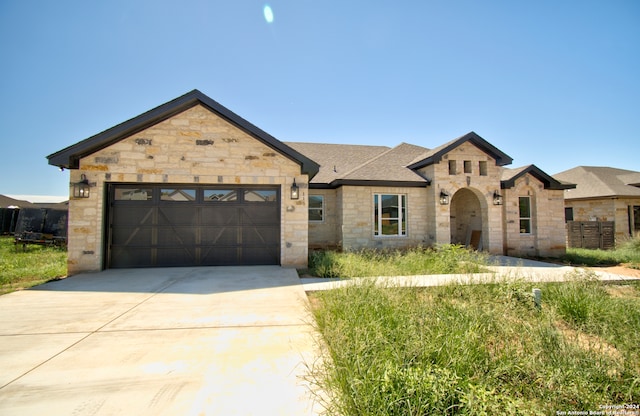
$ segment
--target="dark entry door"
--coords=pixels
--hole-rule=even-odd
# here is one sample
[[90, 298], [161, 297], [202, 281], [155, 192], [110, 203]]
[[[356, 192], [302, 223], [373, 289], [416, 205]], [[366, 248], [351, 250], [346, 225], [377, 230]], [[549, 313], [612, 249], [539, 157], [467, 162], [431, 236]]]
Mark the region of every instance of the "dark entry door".
[[278, 188], [242, 187], [219, 187], [162, 184], [148, 186], [110, 184], [109, 189], [109, 225], [107, 239], [107, 268], [179, 266], [244, 265], [280, 264], [280, 197]]

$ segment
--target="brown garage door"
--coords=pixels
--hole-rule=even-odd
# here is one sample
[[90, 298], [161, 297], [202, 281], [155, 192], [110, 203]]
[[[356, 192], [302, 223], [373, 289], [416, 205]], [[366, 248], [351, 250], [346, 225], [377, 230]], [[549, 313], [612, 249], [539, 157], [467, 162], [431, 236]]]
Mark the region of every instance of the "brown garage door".
[[278, 188], [242, 187], [217, 187], [163, 184], [150, 186], [111, 184], [108, 189], [109, 199], [106, 268], [182, 266], [241, 265], [280, 264], [280, 197]]

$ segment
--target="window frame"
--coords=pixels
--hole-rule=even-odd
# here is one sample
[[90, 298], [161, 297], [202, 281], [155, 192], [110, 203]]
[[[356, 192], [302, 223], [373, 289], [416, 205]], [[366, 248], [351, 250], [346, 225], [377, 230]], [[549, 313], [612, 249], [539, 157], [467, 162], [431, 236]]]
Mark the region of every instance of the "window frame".
[[[309, 197], [309, 205], [308, 209], [309, 213], [309, 222], [312, 223], [324, 223], [325, 221], [325, 197], [324, 195], [316, 194], [310, 194]], [[313, 197], [317, 197], [321, 199], [321, 206], [320, 208], [311, 206], [311, 198]], [[320, 211], [320, 220], [312, 220], [310, 215], [312, 210], [316, 210]]]
[[[528, 235], [532, 234], [532, 211], [531, 196], [520, 196], [518, 205], [519, 209], [518, 213], [519, 215], [519, 230], [520, 234], [528, 234]], [[523, 215], [523, 207], [522, 202], [526, 200], [527, 202], [528, 216]], [[525, 227], [523, 232], [523, 222], [529, 226]]]
[[[398, 193], [373, 193], [373, 234], [374, 238], [404, 238], [408, 236], [408, 198], [406, 194]], [[397, 209], [398, 213], [397, 217], [383, 217], [383, 213], [384, 209], [382, 201], [384, 196], [392, 196], [398, 198], [398, 205]], [[384, 230], [383, 223], [385, 221], [397, 221], [397, 234], [384, 234], [383, 231]]]

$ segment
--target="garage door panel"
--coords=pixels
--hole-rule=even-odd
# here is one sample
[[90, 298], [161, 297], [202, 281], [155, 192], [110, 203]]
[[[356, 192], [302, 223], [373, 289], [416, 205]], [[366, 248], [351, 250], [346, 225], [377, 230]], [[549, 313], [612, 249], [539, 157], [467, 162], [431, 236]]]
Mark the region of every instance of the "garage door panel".
[[158, 248], [156, 251], [157, 257], [155, 262], [155, 266], [190, 266], [195, 264], [196, 260], [195, 253], [195, 249], [181, 248]]
[[243, 228], [242, 233], [242, 240], [244, 244], [251, 246], [270, 246], [276, 243], [279, 239], [279, 230], [272, 227], [253, 227], [251, 228]]
[[152, 243], [152, 229], [149, 227], [131, 226], [119, 227], [112, 227], [112, 245], [148, 245]]
[[204, 264], [227, 265], [235, 265], [240, 264], [241, 260], [238, 256], [238, 247], [229, 247], [221, 246], [219, 247], [207, 247], [206, 249], [202, 249], [202, 259]]
[[178, 203], [173, 206], [160, 206], [158, 209], [157, 225], [164, 226], [170, 225], [179, 226], [183, 225], [190, 226], [198, 226], [198, 208], [192, 204], [181, 202], [183, 203]]
[[200, 229], [201, 235], [201, 242], [205, 245], [235, 245], [239, 244], [238, 232], [241, 228], [237, 226], [222, 226], [220, 227], [208, 227]]
[[111, 252], [111, 262], [110, 266], [113, 268], [147, 267], [153, 266], [151, 251], [146, 248], [120, 247], [114, 247]]
[[177, 227], [159, 227], [157, 230], [157, 246], [160, 247], [185, 246], [196, 246], [196, 236], [197, 230], [192, 227]]
[[141, 267], [207, 265], [280, 264], [280, 214], [279, 191], [275, 188], [270, 189], [242, 187], [219, 189], [208, 186], [183, 187], [168, 185], [150, 185], [144, 189], [146, 198], [125, 199], [122, 195], [137, 194], [138, 187], [133, 186], [110, 184], [109, 219], [111, 227], [107, 237], [107, 267]]
[[153, 225], [153, 217], [154, 211], [152, 207], [144, 206], [137, 206], [130, 204], [113, 207], [113, 223], [123, 227], [126, 226], [149, 225]]
[[229, 225], [233, 226], [240, 225], [239, 211], [239, 206], [222, 203], [217, 203], [210, 206], [202, 207], [201, 216], [201, 225], [207, 226], [210, 225]]

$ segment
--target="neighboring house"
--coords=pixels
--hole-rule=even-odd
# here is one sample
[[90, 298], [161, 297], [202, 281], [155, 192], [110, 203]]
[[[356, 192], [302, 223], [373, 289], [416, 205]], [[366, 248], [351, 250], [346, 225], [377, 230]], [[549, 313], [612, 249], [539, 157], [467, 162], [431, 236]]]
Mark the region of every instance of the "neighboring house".
[[640, 172], [606, 167], [579, 166], [552, 176], [556, 179], [576, 184], [575, 189], [569, 189], [565, 191], [565, 216], [568, 221], [615, 221], [615, 238], [619, 240], [640, 234]]
[[573, 185], [560, 183], [533, 165], [517, 169], [505, 169], [512, 159], [473, 132], [433, 149], [403, 143], [395, 147], [281, 142], [196, 90], [49, 156], [50, 164], [71, 170], [69, 218], [69, 274], [106, 268], [203, 265], [271, 264], [300, 267], [307, 265], [308, 247], [379, 248], [458, 243], [499, 254], [556, 256], [564, 253], [563, 192]]

